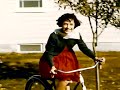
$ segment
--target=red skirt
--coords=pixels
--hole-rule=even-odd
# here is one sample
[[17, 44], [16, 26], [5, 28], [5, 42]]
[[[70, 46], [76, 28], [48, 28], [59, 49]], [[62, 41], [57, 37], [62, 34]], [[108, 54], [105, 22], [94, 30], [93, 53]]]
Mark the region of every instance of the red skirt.
[[[64, 48], [64, 49], [58, 56], [54, 56], [53, 61], [56, 68], [60, 70], [67, 71], [74, 70], [80, 68], [80, 64], [79, 66], [77, 58], [75, 54], [72, 50], [67, 49], [69, 48]], [[44, 58], [45, 57], [41, 57], [39, 65], [39, 71], [41, 76], [45, 78], [51, 78], [50, 69], [51, 71], [51, 69], [48, 63]], [[79, 72], [72, 73], [68, 74], [57, 72], [58, 73], [54, 75], [56, 79], [62, 80], [66, 80], [79, 81], [80, 76], [78, 75], [80, 75]]]

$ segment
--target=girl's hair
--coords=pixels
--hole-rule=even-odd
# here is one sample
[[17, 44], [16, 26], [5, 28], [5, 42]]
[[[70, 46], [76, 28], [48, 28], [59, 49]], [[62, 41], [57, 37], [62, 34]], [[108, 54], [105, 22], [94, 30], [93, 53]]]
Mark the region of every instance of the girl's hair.
[[57, 25], [60, 27], [62, 27], [64, 21], [66, 20], [73, 19], [75, 23], [75, 29], [78, 25], [79, 27], [81, 23], [73, 13], [72, 14], [68, 13], [65, 13], [67, 14], [63, 14], [60, 18], [59, 16], [58, 20], [55, 21], [57, 21]]

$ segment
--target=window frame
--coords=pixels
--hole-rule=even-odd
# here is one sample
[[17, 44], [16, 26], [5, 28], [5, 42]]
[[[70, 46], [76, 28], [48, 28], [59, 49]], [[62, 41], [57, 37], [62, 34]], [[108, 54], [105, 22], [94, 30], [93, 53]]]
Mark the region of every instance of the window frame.
[[[16, 8], [15, 13], [42, 13], [46, 12], [45, 8], [46, 10], [46, 6], [44, 4], [45, 0], [42, 0], [42, 7], [27, 7], [23, 8], [25, 7], [20, 7], [20, 0], [16, 0]], [[29, 1], [35, 1], [33, 0], [27, 0]], [[22, 0], [25, 1], [26, 1], [26, 0]], [[39, 0], [35, 0], [37, 1]]]
[[[22, 44], [18, 44], [18, 47], [17, 52], [22, 53], [38, 53], [43, 52], [44, 48], [43, 50], [44, 45], [43, 47], [44, 44], [42, 43], [36, 44], [38, 43], [24, 43]], [[38, 44], [40, 49], [35, 51], [36, 50], [31, 51], [33, 50], [23, 50], [23, 47], [21, 51], [21, 46], [25, 46], [23, 45], [27, 46], [31, 45], [29, 46], [38, 46]]]

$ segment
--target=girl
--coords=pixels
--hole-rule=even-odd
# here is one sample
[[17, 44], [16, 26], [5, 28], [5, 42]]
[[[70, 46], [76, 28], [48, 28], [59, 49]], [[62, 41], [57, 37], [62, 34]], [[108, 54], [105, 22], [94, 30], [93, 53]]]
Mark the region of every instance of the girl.
[[79, 33], [75, 33], [75, 28], [79, 26], [80, 26], [80, 22], [76, 17], [74, 14], [67, 13], [58, 18], [57, 23], [58, 26], [62, 28], [58, 29], [51, 33], [49, 37], [46, 45], [46, 49], [41, 58], [40, 61], [39, 65], [40, 75], [45, 78], [49, 78], [53, 77], [53, 73], [56, 79], [58, 79], [58, 83], [56, 89], [57, 90], [65, 90], [66, 87], [68, 83], [68, 81], [79, 81], [80, 75], [80, 73], [79, 72], [67, 74], [59, 73], [61, 72], [56, 73], [55, 70], [59, 69], [65, 71], [73, 70], [76, 69], [80, 68], [80, 66], [77, 60], [75, 53], [72, 48], [77, 44], [80, 50], [86, 55], [94, 60], [95, 60], [95, 57], [93, 53], [86, 45], [82, 39], [81, 35]]

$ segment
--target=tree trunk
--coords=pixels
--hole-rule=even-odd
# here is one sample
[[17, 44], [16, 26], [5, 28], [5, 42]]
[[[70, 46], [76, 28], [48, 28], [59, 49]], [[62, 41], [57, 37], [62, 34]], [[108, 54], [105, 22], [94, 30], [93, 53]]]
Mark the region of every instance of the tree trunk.
[[[95, 69], [95, 72], [96, 76], [95, 74], [96, 78], [96, 90], [100, 90], [100, 82], [99, 69], [99, 65], [97, 65]], [[95, 56], [97, 56], [96, 48], [97, 46], [97, 33], [93, 33], [93, 44], [92, 42], [93, 47], [93, 51]]]

